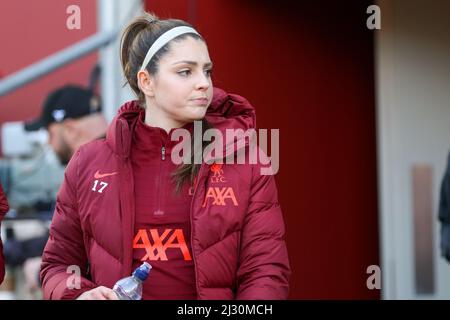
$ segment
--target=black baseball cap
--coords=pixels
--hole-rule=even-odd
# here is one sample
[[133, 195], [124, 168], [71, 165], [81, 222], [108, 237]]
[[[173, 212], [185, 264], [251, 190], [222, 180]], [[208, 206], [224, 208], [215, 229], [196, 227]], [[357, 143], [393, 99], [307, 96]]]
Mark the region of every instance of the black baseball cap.
[[75, 85], [67, 85], [57, 89], [49, 94], [44, 102], [41, 116], [39, 118], [25, 123], [25, 130], [30, 131], [35, 131], [41, 128], [47, 128], [52, 122], [61, 122], [68, 118], [77, 119], [94, 113], [101, 112], [101, 105], [99, 97], [94, 94], [91, 90]]

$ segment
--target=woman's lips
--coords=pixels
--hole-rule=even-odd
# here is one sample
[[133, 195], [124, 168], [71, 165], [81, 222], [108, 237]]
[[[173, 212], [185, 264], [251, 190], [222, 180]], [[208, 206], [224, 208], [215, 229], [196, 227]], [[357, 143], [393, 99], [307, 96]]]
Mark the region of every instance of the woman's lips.
[[195, 103], [193, 104], [202, 105], [207, 105], [208, 103], [208, 99], [204, 98], [200, 98], [196, 99], [192, 99], [192, 101]]

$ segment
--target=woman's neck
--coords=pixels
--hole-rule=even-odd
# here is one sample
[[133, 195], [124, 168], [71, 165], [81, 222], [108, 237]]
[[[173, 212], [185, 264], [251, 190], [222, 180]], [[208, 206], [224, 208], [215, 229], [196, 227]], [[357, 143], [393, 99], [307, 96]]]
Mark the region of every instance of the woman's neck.
[[172, 128], [178, 128], [182, 127], [185, 123], [177, 121], [168, 117], [162, 110], [153, 107], [147, 106], [145, 112], [145, 119], [144, 124], [154, 127], [158, 127], [164, 129], [168, 134]]

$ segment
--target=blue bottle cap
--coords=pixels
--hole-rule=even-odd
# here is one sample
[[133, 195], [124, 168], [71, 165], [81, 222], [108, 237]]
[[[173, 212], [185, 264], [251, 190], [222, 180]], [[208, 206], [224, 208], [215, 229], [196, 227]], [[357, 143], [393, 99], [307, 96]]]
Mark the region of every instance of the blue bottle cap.
[[144, 281], [146, 280], [149, 274], [152, 267], [149, 263], [145, 262], [133, 272], [133, 276], [137, 277], [139, 280]]

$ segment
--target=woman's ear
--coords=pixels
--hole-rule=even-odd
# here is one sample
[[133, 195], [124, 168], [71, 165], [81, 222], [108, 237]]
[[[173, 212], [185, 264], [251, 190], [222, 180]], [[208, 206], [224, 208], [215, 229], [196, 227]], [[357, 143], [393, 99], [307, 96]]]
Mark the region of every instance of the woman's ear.
[[154, 91], [153, 87], [154, 83], [154, 77], [150, 76], [147, 70], [142, 70], [137, 73], [137, 82], [140, 89], [144, 94], [146, 96], [154, 97]]

